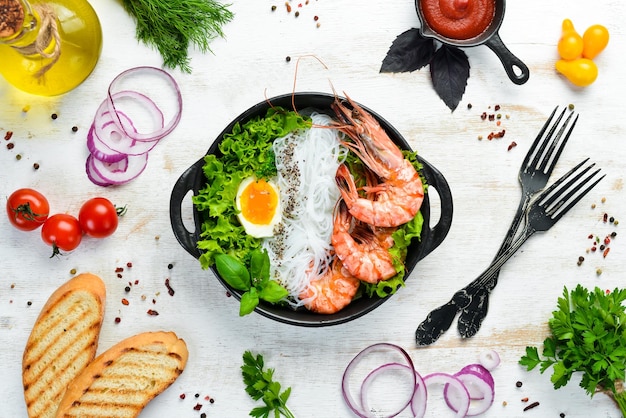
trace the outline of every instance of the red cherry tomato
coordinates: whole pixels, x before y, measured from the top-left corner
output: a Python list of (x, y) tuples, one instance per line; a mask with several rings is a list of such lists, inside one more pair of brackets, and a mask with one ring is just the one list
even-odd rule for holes
[(108, 199), (101, 197), (95, 197), (85, 202), (82, 206), (79, 212), (79, 221), (82, 229), (86, 235), (96, 238), (103, 238), (112, 235), (118, 227), (118, 210)]
[(55, 214), (47, 219), (42, 226), (41, 234), (42, 240), (53, 247), (53, 256), (58, 254), (62, 251), (71, 251), (78, 247), (82, 239), (83, 233), (78, 220), (74, 216), (67, 214)]
[(17, 228), (24, 231), (31, 231), (38, 228), (45, 222), (48, 217), (49, 211), (49, 204), (47, 198), (37, 191), (29, 188), (24, 188), (14, 191), (8, 198), (6, 207), (8, 217), (12, 225)]

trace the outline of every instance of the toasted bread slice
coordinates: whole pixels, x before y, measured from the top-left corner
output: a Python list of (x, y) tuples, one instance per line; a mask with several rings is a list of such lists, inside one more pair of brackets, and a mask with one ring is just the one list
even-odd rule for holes
[(185, 342), (172, 332), (146, 332), (129, 338), (122, 341), (101, 354), (70, 384), (57, 412), (57, 417), (107, 417), (116, 418), (137, 417), (148, 402), (161, 393), (174, 382), (183, 371), (187, 361), (188, 353)]
[(54, 417), (58, 406), (66, 390), (67, 386), (95, 357), (100, 330), (103, 321), (106, 290), (103, 281), (96, 275), (85, 273), (72, 278), (57, 289), (50, 297), (42, 309), (34, 325), (23, 354), (22, 371), (25, 400), (29, 417)]

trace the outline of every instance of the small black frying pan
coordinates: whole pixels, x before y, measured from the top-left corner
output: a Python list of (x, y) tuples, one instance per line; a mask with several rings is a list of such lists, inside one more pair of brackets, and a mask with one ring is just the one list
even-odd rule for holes
[(445, 44), (458, 47), (472, 47), (481, 45), (485, 45), (493, 51), (498, 57), (502, 63), (507, 74), (513, 83), (520, 85), (528, 81), (529, 77), (529, 69), (524, 63), (509, 51), (500, 38), (498, 31), (504, 19), (505, 5), (505, 0), (495, 0), (495, 13), (494, 18), (486, 30), (479, 35), (469, 39), (461, 40), (449, 38), (441, 35), (434, 31), (429, 25), (424, 16), (421, 4), (423, 0), (415, 0), (417, 13), (421, 24), (420, 29), (420, 33), (425, 37), (435, 39)]

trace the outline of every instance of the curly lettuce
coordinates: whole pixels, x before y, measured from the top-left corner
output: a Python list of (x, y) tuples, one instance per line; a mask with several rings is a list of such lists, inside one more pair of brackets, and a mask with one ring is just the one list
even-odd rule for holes
[(253, 175), (259, 178), (269, 178), (276, 175), (276, 169), (272, 147), (274, 139), (284, 136), (293, 131), (310, 127), (310, 120), (294, 112), (279, 107), (269, 108), (264, 117), (256, 117), (243, 124), (236, 123), (231, 133), (224, 135), (218, 146), (220, 155), (212, 154), (205, 155), (203, 170), (206, 178), (206, 186), (196, 195), (192, 197), (192, 201), (202, 220), (202, 226), (197, 246), (202, 252), (199, 260), (202, 268), (206, 269), (214, 264), (214, 259), (217, 254), (228, 254), (247, 263), (250, 253), (261, 246), (261, 240), (247, 235), (238, 220), (235, 202), (238, 187), (242, 180)]

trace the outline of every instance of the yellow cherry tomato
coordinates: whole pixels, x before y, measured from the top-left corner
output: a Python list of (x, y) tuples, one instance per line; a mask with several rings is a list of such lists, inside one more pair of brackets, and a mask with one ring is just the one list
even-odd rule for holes
[(598, 24), (596, 24), (589, 27), (583, 34), (583, 50), (582, 54), (584, 58), (592, 59), (605, 49), (609, 41), (609, 33), (607, 28)]
[(562, 33), (557, 45), (558, 52), (561, 58), (565, 60), (572, 60), (581, 57), (583, 52), (583, 38), (577, 33), (571, 20), (569, 19), (565, 19), (562, 24)]
[(585, 58), (579, 58), (572, 60), (558, 60), (556, 63), (556, 70), (563, 75), (573, 84), (577, 86), (584, 87), (593, 83), (596, 79), (598, 75), (598, 69), (596, 65), (592, 60)]

